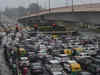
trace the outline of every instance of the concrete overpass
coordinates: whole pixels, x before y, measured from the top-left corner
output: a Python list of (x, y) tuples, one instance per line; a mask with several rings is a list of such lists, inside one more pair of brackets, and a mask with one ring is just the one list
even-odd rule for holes
[(54, 8), (46, 10), (40, 11), (41, 12), (31, 14), (20, 18), (17, 20), (21, 23), (33, 23), (40, 22), (40, 18), (41, 20), (41, 22), (48, 22), (63, 21), (67, 22), (80, 23), (95, 24), (100, 24), (100, 3), (96, 3), (98, 4), (88, 4), (78, 5), (74, 5), (74, 10), (72, 13), (72, 7), (70, 6), (58, 8)]

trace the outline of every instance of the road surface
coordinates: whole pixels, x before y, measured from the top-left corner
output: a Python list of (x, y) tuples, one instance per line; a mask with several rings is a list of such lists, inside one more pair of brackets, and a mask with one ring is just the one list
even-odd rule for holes
[[(3, 54), (4, 50), (2, 46), (0, 46), (0, 75), (12, 75), (11, 72), (6, 64), (4, 56), (4, 52)], [(7, 41), (2, 41), (5, 43)], [(5, 40), (5, 38), (2, 39)]]

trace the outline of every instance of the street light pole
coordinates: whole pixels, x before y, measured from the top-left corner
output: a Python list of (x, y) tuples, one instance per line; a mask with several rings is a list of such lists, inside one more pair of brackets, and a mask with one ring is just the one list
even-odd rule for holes
[(1, 11), (0, 13), (0, 25), (1, 23)]
[(72, 0), (72, 12), (74, 12), (74, 1)]
[(49, 0), (49, 13), (50, 15), (51, 7), (51, 3), (50, 2), (52, 1)]
[[(37, 5), (38, 5), (37, 9), (37, 13), (41, 12), (40, 11), (40, 2), (41, 1), (37, 0)], [(41, 22), (41, 19), (39, 15), (39, 22)]]

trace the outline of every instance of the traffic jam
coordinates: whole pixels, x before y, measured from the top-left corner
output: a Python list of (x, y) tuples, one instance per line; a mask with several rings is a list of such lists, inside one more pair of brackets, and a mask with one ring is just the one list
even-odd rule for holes
[(19, 30), (18, 25), (16, 25), (16, 31), (11, 31), (9, 32), (4, 36), (5, 40), (3, 40), (7, 43), (3, 43), (4, 53), (5, 60), (10, 69), (12, 73), (12, 75), (100, 75), (100, 58), (99, 53), (100, 53), (97, 39), (94, 37), (90, 39), (85, 38), (85, 36), (82, 36), (82, 34), (74, 32), (70, 34), (71, 33), (64, 33), (58, 34), (56, 30), (56, 25), (53, 25), (52, 27), (53, 31), (49, 32), (43, 32), (39, 30), (37, 25), (34, 25), (34, 27), (30, 29), (25, 29)]

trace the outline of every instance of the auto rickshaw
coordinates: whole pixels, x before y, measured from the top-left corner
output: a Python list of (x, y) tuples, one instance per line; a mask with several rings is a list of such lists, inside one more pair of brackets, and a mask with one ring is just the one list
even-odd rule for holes
[(72, 50), (70, 49), (65, 49), (64, 52), (64, 54), (71, 55), (72, 55)]
[(83, 51), (83, 48), (74, 48), (76, 51), (81, 52)]
[(19, 48), (19, 55), (24, 56), (26, 55), (27, 51), (23, 48)]
[(77, 56), (81, 53), (75, 49), (65, 49), (64, 51), (64, 55), (65, 54), (72, 56)]
[(73, 63), (71, 64), (72, 72), (81, 71), (81, 68), (80, 64), (76, 63)]
[(80, 64), (74, 61), (70, 63), (71, 73), (71, 75), (79, 75), (77, 74), (81, 71), (81, 67)]
[(68, 61), (64, 63), (65, 66), (64, 67), (67, 72), (71, 73), (71, 75), (79, 75), (77, 74), (81, 71), (81, 67), (80, 64), (75, 61), (76, 60), (69, 60), (71, 59), (67, 60)]
[(52, 38), (55, 39), (59, 36), (57, 35), (52, 35)]

